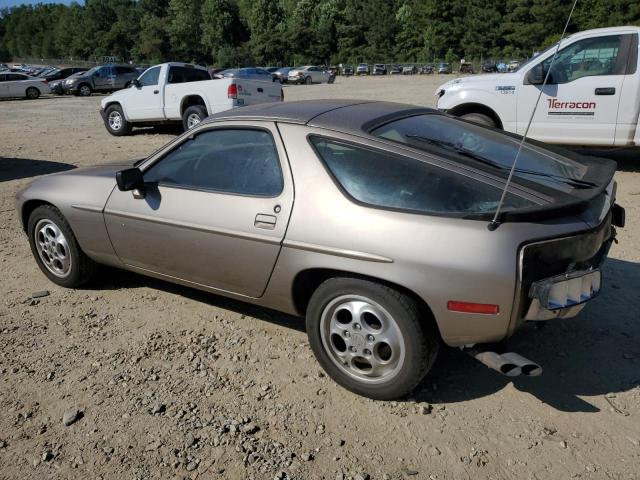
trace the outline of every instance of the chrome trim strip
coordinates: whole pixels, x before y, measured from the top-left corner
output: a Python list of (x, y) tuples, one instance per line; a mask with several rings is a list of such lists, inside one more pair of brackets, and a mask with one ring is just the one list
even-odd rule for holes
[(225, 229), (217, 227), (211, 227), (198, 225), (190, 223), (153, 217), (152, 216), (137, 214), (115, 210), (105, 210), (104, 214), (125, 218), (149, 222), (164, 225), (183, 228), (190, 230), (216, 234), (230, 237), (250, 240), (263, 243), (274, 244), (281, 244), (280, 239), (272, 236), (256, 234)]
[(365, 252), (356, 251), (324, 246), (302, 242), (287, 240), (283, 241), (283, 247), (287, 247), (295, 249), (308, 251), (354, 259), (380, 263), (393, 263), (392, 259), (385, 257)]
[(100, 213), (104, 212), (102, 207), (97, 207), (89, 205), (77, 204), (73, 204), (70, 206), (74, 209), (95, 213)]

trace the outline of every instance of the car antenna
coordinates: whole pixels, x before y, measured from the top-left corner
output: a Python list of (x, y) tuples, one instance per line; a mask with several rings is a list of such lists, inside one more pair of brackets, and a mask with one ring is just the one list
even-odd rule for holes
[(555, 49), (555, 51), (550, 63), (549, 68), (546, 73), (533, 109), (523, 136), (520, 142), (506, 182), (493, 218), (487, 227), (491, 231), (496, 230), (500, 224), (498, 219), (509, 187), (522, 149), (525, 142), (539, 103), (541, 97), (560, 48), (561, 43), (565, 36), (569, 24), (578, 0), (574, 0), (573, 4), (565, 25), (564, 29)]

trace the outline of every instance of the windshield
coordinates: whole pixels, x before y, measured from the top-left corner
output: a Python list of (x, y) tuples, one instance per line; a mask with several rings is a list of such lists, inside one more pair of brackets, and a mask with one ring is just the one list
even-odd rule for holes
[(87, 75), (93, 75), (100, 67), (101, 66), (97, 66), (92, 68), (86, 72), (84, 73)]
[[(375, 129), (371, 133), (375, 136), (433, 153), (447, 152), (448, 156), (464, 163), (476, 166), (484, 165), (503, 177), (507, 176), (515, 158), (519, 145), (519, 140), (501, 133), (442, 115), (432, 114), (425, 114), (405, 118), (391, 122)], [(584, 164), (526, 143), (522, 148), (513, 180), (522, 179), (556, 190), (569, 193), (576, 189), (593, 188), (594, 184), (582, 180), (588, 168)]]

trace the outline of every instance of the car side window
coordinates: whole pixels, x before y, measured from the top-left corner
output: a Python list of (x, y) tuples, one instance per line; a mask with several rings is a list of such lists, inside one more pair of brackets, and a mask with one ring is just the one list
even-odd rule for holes
[(184, 74), (187, 82), (192, 82), (206, 80), (210, 80), (211, 78), (209, 73), (205, 70), (194, 68), (184, 68)]
[(161, 67), (155, 67), (146, 71), (139, 79), (140, 86), (144, 87), (145, 86), (153, 86), (158, 85), (159, 76)]
[(181, 144), (152, 166), (144, 175), (145, 182), (157, 183), (163, 185), (243, 195), (275, 197), (283, 191), (283, 177), (274, 141), (270, 133), (264, 130), (246, 129), (215, 129), (203, 132)]
[[(321, 137), (312, 137), (311, 141), (322, 160), (334, 178), (346, 194), (358, 202), (377, 207), (422, 213), (443, 214), (480, 214), (495, 211), (501, 196), (501, 189), (460, 174), (411, 158), (371, 149)], [(506, 209), (531, 206), (534, 204), (523, 198), (508, 194), (504, 204)]]
[[(626, 58), (621, 53), (622, 34), (604, 37), (590, 38), (578, 41), (562, 49), (558, 54), (552, 68), (549, 83), (556, 84), (565, 84), (587, 76), (598, 76), (623, 74), (626, 66)], [(544, 61), (544, 67), (545, 71), (550, 67), (553, 56)]]

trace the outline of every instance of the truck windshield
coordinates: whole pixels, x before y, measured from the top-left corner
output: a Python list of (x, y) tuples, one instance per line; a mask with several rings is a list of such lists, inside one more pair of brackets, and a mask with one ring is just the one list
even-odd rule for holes
[[(374, 129), (371, 133), (378, 137), (400, 143), (432, 153), (446, 152), (447, 156), (463, 163), (479, 166), (479, 164), (488, 167), (499, 175), (507, 176), (515, 158), (519, 145), (519, 140), (498, 132), (439, 114), (423, 114), (396, 120)], [(597, 185), (582, 179), (589, 168), (586, 165), (530, 144), (525, 144), (522, 149), (514, 175), (515, 179), (519, 178), (560, 191), (569, 193), (576, 189), (589, 189)]]

